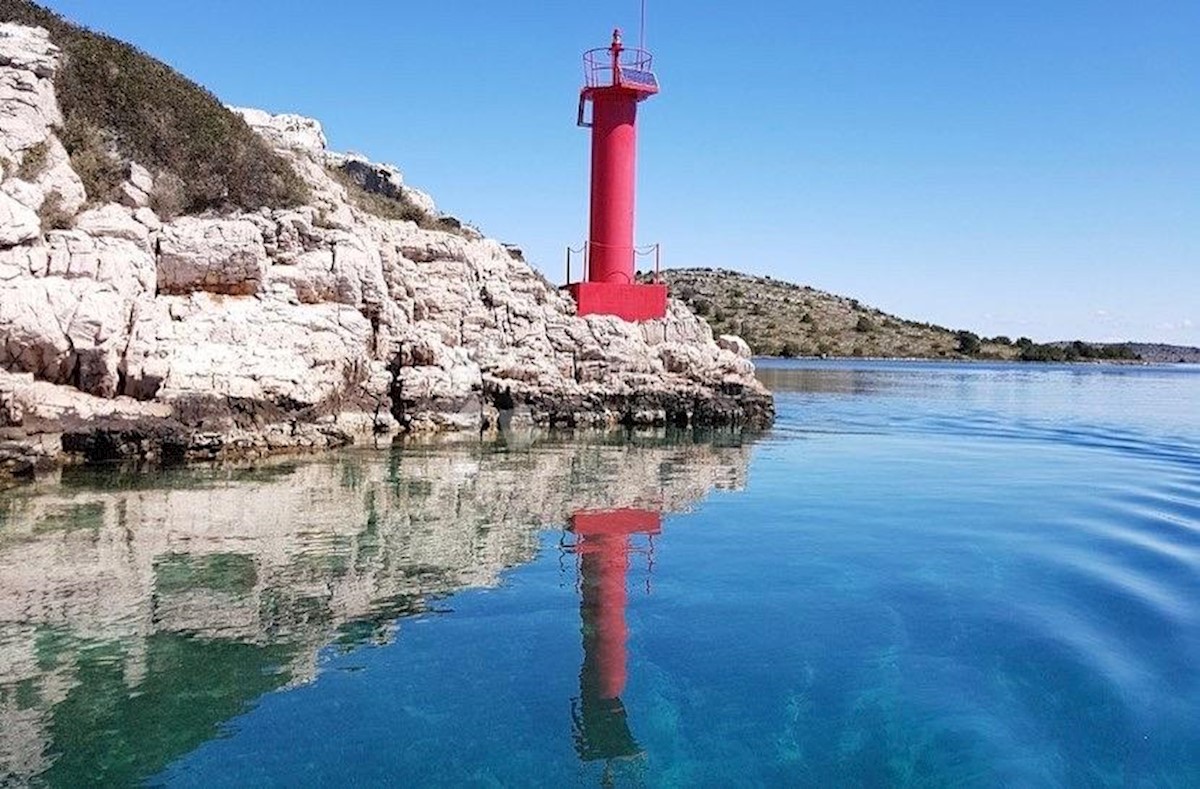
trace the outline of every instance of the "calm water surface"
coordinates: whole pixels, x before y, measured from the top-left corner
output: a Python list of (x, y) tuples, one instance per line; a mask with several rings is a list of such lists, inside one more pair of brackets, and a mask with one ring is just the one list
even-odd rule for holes
[(90, 470), (0, 497), (0, 785), (306, 786), (310, 785), (545, 786), (1199, 787), (1200, 776), (1200, 367), (1050, 366), (795, 362), (762, 364), (761, 375), (777, 393), (778, 425), (759, 438), (668, 436), (577, 442), (515, 437), (505, 444), (353, 452), (312, 461), (141, 474)]

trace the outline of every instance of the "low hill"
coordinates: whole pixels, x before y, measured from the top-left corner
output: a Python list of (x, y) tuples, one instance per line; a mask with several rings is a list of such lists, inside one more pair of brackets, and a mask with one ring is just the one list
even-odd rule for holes
[(1067, 361), (1139, 358), (1136, 349), (1126, 344), (1097, 345), (1078, 341), (1038, 344), (1026, 338), (981, 338), (975, 333), (897, 317), (849, 298), (765, 276), (754, 276), (722, 269), (697, 268), (664, 270), (662, 276), (674, 295), (707, 320), (716, 334), (737, 334), (747, 341), (755, 355), (905, 358), (964, 358), (1039, 361)]
[(674, 294), (710, 323), (715, 333), (739, 334), (758, 355), (789, 356), (849, 356), (899, 358), (953, 358), (969, 356), (1004, 359), (1017, 358), (1020, 350), (1005, 337), (996, 342), (974, 338), (979, 347), (973, 351), (971, 340), (948, 328), (899, 318), (849, 298), (768, 277), (753, 276), (721, 269), (674, 269), (661, 272)]
[(1168, 364), (1179, 363), (1200, 364), (1200, 348), (1196, 347), (1154, 343), (1131, 343), (1129, 348), (1144, 361), (1151, 363), (1164, 363)]

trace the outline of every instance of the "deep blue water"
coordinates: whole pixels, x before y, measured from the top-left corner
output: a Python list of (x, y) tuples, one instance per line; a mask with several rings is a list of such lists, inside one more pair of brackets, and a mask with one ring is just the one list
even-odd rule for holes
[[(0, 502), (0, 578), (22, 566), (34, 573), (0, 610), (0, 716), (39, 734), (0, 736), (0, 773), (68, 786), (84, 779), (183, 786), (531, 786), (1198, 787), (1200, 777), (1200, 367), (978, 365), (865, 362), (763, 362), (760, 374), (777, 393), (778, 424), (760, 439), (670, 437), (588, 446), (551, 442), (374, 452), (249, 471), (196, 470), (143, 479), (84, 474)], [(188, 735), (171, 738), (140, 731), (145, 719)], [(53, 645), (21, 658), (27, 641)]]

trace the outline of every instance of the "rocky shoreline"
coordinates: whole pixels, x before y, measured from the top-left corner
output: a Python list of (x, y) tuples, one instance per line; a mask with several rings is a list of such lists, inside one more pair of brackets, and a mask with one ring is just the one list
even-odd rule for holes
[[(429, 196), (408, 186), (396, 168), (328, 150), (319, 122), (298, 116), (236, 110), (295, 170), (311, 194), (305, 206), (173, 216), (156, 213), (165, 178), (134, 161), (124, 161), (125, 180), (113, 201), (92, 200), (59, 136), (64, 121), (54, 88), (61, 54), (42, 28), (1, 24), (0, 34), (0, 476), (26, 476), (55, 463), (120, 459), (185, 460), (342, 446), (369, 436), (491, 428), (495, 423), (494, 393), (509, 387), (520, 406), (518, 424), (575, 428), (647, 425), (763, 428), (773, 420), (772, 396), (755, 378), (748, 347), (734, 336), (715, 338), (708, 325), (676, 301), (663, 320), (632, 324), (607, 316), (575, 317), (573, 300), (530, 267), (518, 252), (441, 214)], [(364, 195), (399, 201), (430, 221), (386, 218), (361, 199)]]

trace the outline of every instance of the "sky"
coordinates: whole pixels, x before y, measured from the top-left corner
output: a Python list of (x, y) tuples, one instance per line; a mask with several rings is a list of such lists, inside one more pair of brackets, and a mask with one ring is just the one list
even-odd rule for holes
[[(646, 38), (663, 90), (639, 109), (638, 244), (661, 243), (664, 267), (724, 267), (794, 281), (855, 298), (906, 318), (1015, 338), (1156, 341), (1200, 345), (1200, 5), (1194, 0), (859, 0), (723, 2), (704, 0), (647, 0)], [(527, 258), (557, 282), (564, 279), (564, 249), (586, 238), (589, 137), (575, 122), (583, 50), (607, 45), (614, 25), (638, 40), (639, 0), (385, 2), (368, 0), (47, 0), (50, 7), (77, 22), (133, 43), (207, 87), (228, 104), (309, 115), (322, 121), (332, 149), (356, 151), (400, 167), (408, 183), (431, 193), (443, 209), (526, 251)]]

